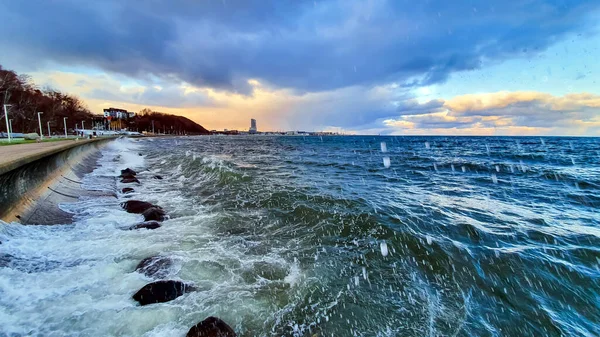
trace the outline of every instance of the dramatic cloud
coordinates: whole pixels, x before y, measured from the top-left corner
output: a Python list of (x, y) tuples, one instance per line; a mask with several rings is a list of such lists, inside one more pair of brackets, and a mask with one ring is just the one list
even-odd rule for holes
[[(547, 48), (576, 35), (593, 36), (600, 8), (599, 1), (588, 0), (470, 1), (323, 0), (317, 1), (218, 0), (192, 1), (128, 1), (29, 0), (0, 2), (0, 20), (2, 24), (0, 65), (32, 74), (38, 85), (55, 87), (82, 96), (95, 113), (111, 105), (136, 110), (146, 107), (190, 117), (210, 128), (247, 128), (249, 118), (258, 118), (262, 129), (326, 129), (360, 133), (533, 133), (537, 132), (598, 134), (599, 98), (595, 93), (572, 94), (568, 88), (559, 95), (532, 91), (531, 81), (509, 91), (487, 93), (474, 82), (467, 91), (439, 94), (433, 90), (454, 77), (475, 73), (483, 79), (486, 68), (520, 59), (525, 70), (532, 59), (541, 58)], [(580, 68), (570, 78), (589, 82), (591, 70)]]
[(42, 59), (64, 64), (80, 64), (139, 78), (147, 76), (171, 77), (200, 86), (206, 86), (249, 94), (251, 89), (247, 81), (252, 78), (275, 86), (311, 92), (354, 86), (398, 82), (407, 85), (424, 85), (445, 81), (452, 72), (479, 68), (486, 61), (496, 61), (542, 50), (566, 33), (581, 29), (587, 24), (587, 14), (600, 5), (597, 1), (454, 1), (437, 0), (422, 2), (384, 0), (276, 1), (253, 0), (201, 1), (85, 1), (65, 0), (55, 1), (5, 1), (0, 6), (0, 21), (4, 23), (0, 41), (5, 46), (3, 56), (28, 62)]
[[(542, 131), (560, 134), (565, 132), (573, 134), (592, 134), (600, 130), (600, 96), (588, 93), (569, 94), (558, 97), (543, 93), (535, 92), (498, 92), (496, 93), (472, 94), (458, 96), (446, 101), (435, 101), (442, 103), (440, 108), (428, 114), (423, 114), (418, 108), (414, 109), (415, 113), (385, 120), (383, 124), (397, 131), (403, 131), (424, 133), (428, 130), (446, 130), (445, 134), (457, 129), (467, 129), (478, 130), (493, 129), (501, 134), (512, 134), (517, 129), (528, 134)], [(431, 105), (432, 102), (420, 105), (424, 107)]]

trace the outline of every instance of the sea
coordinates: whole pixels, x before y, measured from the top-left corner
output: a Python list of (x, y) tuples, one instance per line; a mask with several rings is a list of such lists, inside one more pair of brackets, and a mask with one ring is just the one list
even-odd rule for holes
[[(0, 222), (0, 336), (184, 336), (190, 327), (211, 315), (223, 319), (241, 336), (600, 336), (600, 138), (552, 137), (220, 136), (167, 138), (118, 139), (103, 148), (97, 168), (81, 179), (83, 188), (117, 193), (117, 197), (85, 197), (59, 206), (74, 216), (73, 224), (49, 226), (26, 226)], [(142, 259), (160, 254), (174, 260), (161, 279), (182, 280), (198, 289), (167, 303), (140, 306), (131, 297), (138, 289), (155, 280), (133, 270)], [(156, 230), (126, 230), (143, 218), (123, 211), (120, 202), (136, 199), (162, 206), (170, 217)], [(122, 184), (117, 180), (120, 170), (128, 167), (137, 171), (140, 184)], [(134, 187), (135, 193), (121, 194), (122, 187)]]

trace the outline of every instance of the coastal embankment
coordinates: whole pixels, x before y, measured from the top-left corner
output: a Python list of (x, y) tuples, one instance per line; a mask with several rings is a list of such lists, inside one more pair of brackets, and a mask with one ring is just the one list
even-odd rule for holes
[(84, 195), (92, 195), (97, 192), (87, 190), (80, 188), (80, 180), (83, 175), (92, 171), (95, 166), (100, 155), (98, 150), (115, 138), (98, 138), (89, 140), (78, 140), (48, 143), (24, 144), (0, 147), (0, 219), (7, 222), (15, 221), (24, 224), (62, 224), (71, 222), (70, 214), (61, 210), (58, 205), (63, 202), (72, 201)]

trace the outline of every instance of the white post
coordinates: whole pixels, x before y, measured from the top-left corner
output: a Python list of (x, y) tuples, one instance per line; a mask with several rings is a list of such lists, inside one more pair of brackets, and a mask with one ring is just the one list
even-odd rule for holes
[(47, 124), (48, 132), (48, 137), (51, 138), (51, 137), (50, 124), (49, 126), (50, 122), (48, 120)]
[(43, 133), (41, 123), (41, 117), (40, 115), (44, 113), (42, 112), (38, 112), (37, 115), (38, 113), (38, 118), (40, 134), (40, 138), (43, 139)]
[(8, 136), (8, 141), (11, 142), (12, 142), (12, 139), (10, 130), (8, 114), (8, 110), (7, 107), (12, 105), (4, 104), (4, 108), (6, 123), (7, 130)]
[(85, 130), (84, 123), (84, 121), (82, 121), (82, 129)]
[(11, 135), (13, 133), (12, 124), (12, 119), (9, 119), (9, 125)]
[(68, 138), (67, 132), (66, 121), (67, 117), (65, 117), (63, 118), (64, 124), (64, 129), (65, 135), (65, 139)]

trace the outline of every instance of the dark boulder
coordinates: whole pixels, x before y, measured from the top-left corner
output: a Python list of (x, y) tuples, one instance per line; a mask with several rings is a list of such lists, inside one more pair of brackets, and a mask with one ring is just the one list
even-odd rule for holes
[(166, 213), (160, 208), (156, 207), (152, 207), (145, 210), (142, 214), (144, 216), (144, 220), (147, 221), (162, 221), (166, 219)]
[(123, 179), (129, 179), (136, 178), (136, 176), (131, 174), (121, 174), (119, 177)]
[(163, 177), (159, 175), (155, 175), (154, 178), (155, 179), (162, 180), (163, 178)]
[(162, 256), (154, 256), (143, 259), (136, 267), (135, 271), (142, 273), (149, 277), (154, 277), (161, 278), (167, 276), (168, 272), (168, 269), (172, 266), (173, 262), (170, 258)]
[(233, 329), (222, 320), (218, 318), (212, 316), (207, 318), (190, 329), (186, 336), (187, 337), (235, 337), (237, 336)]
[(129, 226), (129, 230), (142, 229), (156, 229), (162, 226), (156, 221), (149, 221), (147, 222), (143, 222), (130, 227)]
[(121, 175), (131, 175), (135, 176), (137, 174), (136, 171), (133, 170), (129, 168), (125, 168), (127, 169), (121, 170)]
[(127, 212), (132, 213), (140, 214), (147, 210), (152, 208), (156, 208), (160, 209), (160, 207), (147, 202), (136, 200), (130, 200), (125, 202), (121, 203), (121, 205)]
[(127, 193), (134, 192), (134, 189), (129, 187), (124, 188), (122, 189), (122, 193)]
[(142, 305), (167, 302), (173, 300), (187, 292), (195, 290), (194, 288), (180, 281), (170, 280), (165, 280), (161, 281), (157, 281), (146, 285), (133, 295), (133, 299), (137, 301)]
[(121, 179), (121, 183), (132, 183), (137, 182), (135, 183), (140, 183), (140, 182), (137, 178), (133, 177), (129, 178), (125, 178)]

